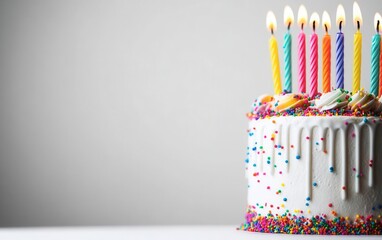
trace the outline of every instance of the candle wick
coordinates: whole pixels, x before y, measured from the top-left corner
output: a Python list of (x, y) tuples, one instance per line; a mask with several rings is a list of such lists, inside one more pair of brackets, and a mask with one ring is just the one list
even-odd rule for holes
[(376, 28), (377, 33), (379, 33), (379, 29), (380, 21), (378, 19), (377, 23)]
[(288, 25), (288, 31), (289, 31), (291, 26), (291, 22), (289, 22)]
[(313, 31), (315, 31), (316, 25), (316, 21), (313, 21)]
[(339, 26), (340, 33), (342, 30), (342, 21), (340, 21)]
[(302, 23), (301, 26), (301, 30), (303, 30), (304, 23)]
[(327, 24), (324, 24), (326, 33), (328, 33), (328, 29)]
[(357, 21), (357, 29), (360, 30), (360, 21)]
[(271, 28), (271, 29), (271, 33), (273, 36), (274, 32), (273, 28)]

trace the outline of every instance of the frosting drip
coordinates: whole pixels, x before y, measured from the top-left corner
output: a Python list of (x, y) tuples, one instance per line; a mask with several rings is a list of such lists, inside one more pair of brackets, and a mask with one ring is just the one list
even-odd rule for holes
[[(381, 119), (377, 117), (345, 117), (339, 116), (330, 118), (318, 117), (286, 117), (280, 118), (274, 117), (257, 121), (250, 121), (247, 170), (247, 176), (249, 180), (249, 204), (257, 207), (258, 212), (265, 214), (269, 211), (276, 213), (283, 213), (286, 208), (290, 210), (300, 209), (297, 213), (304, 207), (311, 215), (320, 214), (322, 210), (328, 208), (327, 204), (336, 206), (338, 212), (343, 215), (348, 216), (355, 212), (369, 215), (373, 207), (382, 204), (382, 192), (374, 188), (376, 179), (382, 180), (375, 173), (374, 161), (376, 160), (377, 142), (381, 139), (377, 134), (377, 129), (382, 123)], [(263, 189), (274, 189), (279, 183), (280, 193), (283, 197), (275, 197), (273, 193)], [(330, 195), (326, 192), (325, 188), (330, 190)], [(293, 179), (287, 176), (293, 173)], [(323, 187), (316, 187), (317, 183)], [(341, 93), (336, 96), (341, 98)], [(322, 200), (327, 198), (328, 202)], [(285, 185), (289, 182), (290, 186)]]

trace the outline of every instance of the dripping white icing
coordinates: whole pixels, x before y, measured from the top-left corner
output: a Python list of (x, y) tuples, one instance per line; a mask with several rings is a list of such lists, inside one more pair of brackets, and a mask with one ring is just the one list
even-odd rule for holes
[[(249, 151), (253, 151), (249, 154), (249, 165), (257, 164), (247, 176), (251, 176), (255, 172), (264, 172), (271, 175), (277, 175), (274, 165), (285, 160), (285, 165), (286, 173), (293, 174), (289, 169), (291, 164), (295, 161), (301, 161), (305, 166), (306, 175), (305, 186), (306, 197), (313, 200), (312, 191), (313, 173), (312, 158), (313, 140), (313, 129), (317, 128), (322, 140), (321, 145), (319, 149), (326, 152), (328, 164), (321, 164), (322, 168), (327, 168), (327, 174), (339, 174), (341, 178), (340, 194), (342, 200), (347, 199), (349, 190), (348, 185), (349, 178), (348, 173), (353, 166), (350, 166), (349, 160), (347, 155), (348, 147), (354, 147), (354, 166), (355, 170), (354, 189), (354, 193), (360, 193), (361, 187), (360, 169), (367, 167), (369, 172), (368, 177), (368, 187), (374, 186), (374, 167), (362, 166), (360, 158), (360, 139), (364, 129), (369, 129), (369, 158), (374, 164), (374, 154), (375, 148), (374, 144), (376, 127), (381, 124), (380, 118), (372, 117), (365, 118), (361, 117), (340, 117), (273, 117), (268, 119), (258, 120), (252, 120), (250, 124), (250, 130), (254, 133), (252, 137), (249, 137)], [(354, 127), (354, 146), (348, 146), (348, 131), (350, 127)], [(268, 138), (263, 137), (274, 132), (277, 131), (273, 141)], [(290, 142), (291, 135), (297, 135), (292, 149)], [(307, 141), (305, 145), (304, 154), (301, 153), (302, 141)], [(283, 146), (283, 150), (281, 156), (277, 154), (279, 146)], [(340, 141), (340, 149), (335, 149), (336, 140)], [(271, 156), (270, 161), (267, 157), (265, 160), (262, 151), (266, 151), (267, 156)], [(256, 151), (250, 150), (256, 146)], [(338, 131), (338, 140), (336, 137)], [(338, 165), (340, 169), (336, 169)]]
[[(340, 130), (340, 131), (342, 138), (342, 142), (341, 146), (342, 148), (342, 152), (341, 150), (342, 155), (340, 159), (341, 165), (341, 170), (342, 186), (347, 186), (347, 163), (348, 161), (346, 153), (347, 148), (346, 129), (345, 130), (343, 126)], [(347, 196), (347, 188), (346, 188), (342, 190), (341, 193), (342, 200), (345, 200)]]
[[(356, 177), (360, 175), (360, 137), (356, 137), (355, 140), (354, 146), (355, 152), (355, 164), (356, 174), (355, 183), (355, 187), (354, 191), (357, 193), (361, 192), (360, 191), (360, 178), (358, 177)], [(354, 127), (354, 132), (355, 136), (360, 136), (360, 128), (359, 126), (355, 124)]]
[[(370, 151), (370, 157), (369, 159), (374, 162), (375, 161), (374, 156), (375, 151), (374, 144), (376, 143), (374, 143), (376, 128), (375, 126), (369, 125), (369, 129), (370, 131), (369, 136), (370, 142), (369, 147), (370, 145), (369, 153)], [(373, 175), (374, 169), (375, 168), (371, 167), (369, 169), (369, 187), (373, 187), (374, 183), (374, 177)]]

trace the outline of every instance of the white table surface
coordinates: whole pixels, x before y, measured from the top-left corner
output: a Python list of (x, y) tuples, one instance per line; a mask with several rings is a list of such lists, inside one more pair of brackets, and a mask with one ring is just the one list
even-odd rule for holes
[(357, 239), (361, 238), (366, 239), (382, 239), (382, 236), (316, 236), (296, 235), (274, 234), (251, 233), (236, 230), (236, 226), (128, 226), (124, 227), (75, 227), (71, 228), (67, 227), (41, 228), (6, 228), (0, 229), (0, 239), (3, 240), (87, 240), (134, 240), (144, 240), (148, 239), (163, 240), (189, 240), (193, 239), (200, 240), (223, 240), (228, 239), (232, 240), (263, 239), (270, 239), (274, 240), (279, 239), (341, 239)]

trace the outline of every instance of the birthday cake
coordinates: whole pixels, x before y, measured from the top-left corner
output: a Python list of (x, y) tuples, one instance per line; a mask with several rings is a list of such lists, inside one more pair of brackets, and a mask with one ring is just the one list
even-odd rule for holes
[[(244, 222), (239, 229), (254, 232), (300, 234), (341, 235), (357, 234), (370, 235), (382, 235), (382, 229), (382, 139), (382, 99), (381, 94), (372, 82), (371, 94), (359, 88), (359, 82), (353, 86), (353, 93), (343, 90), (343, 68), (337, 69), (337, 81), (335, 90), (327, 89), (322, 93), (317, 92), (317, 61), (311, 61), (311, 83), (309, 95), (304, 89), (295, 94), (288, 90), (281, 93), (276, 39), (272, 36), (270, 43), (275, 95), (263, 95), (256, 99), (248, 116), (249, 121), (247, 155), (245, 162), (248, 182), (248, 204)], [(269, 24), (272, 34), (274, 25)], [(330, 82), (330, 66), (328, 77)], [(303, 75), (306, 69), (302, 69)]]
[(252, 111), (248, 115), (249, 120), (247, 156), (246, 163), (246, 175), (248, 179), (248, 206), (246, 216), (246, 223), (241, 226), (242, 230), (261, 232), (305, 234), (382, 234), (382, 173), (381, 152), (382, 136), (381, 119), (382, 105), (381, 100), (361, 90), (352, 96), (343, 90), (338, 89), (313, 99), (301, 94), (288, 94), (273, 96), (263, 95), (254, 102)]

